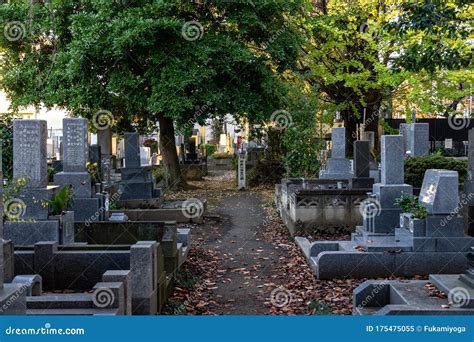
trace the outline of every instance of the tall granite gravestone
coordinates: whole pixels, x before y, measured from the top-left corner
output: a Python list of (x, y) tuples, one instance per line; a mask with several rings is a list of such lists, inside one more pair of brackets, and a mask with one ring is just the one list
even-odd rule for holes
[(350, 179), (349, 182), (350, 188), (355, 189), (360, 189), (365, 188), (369, 189), (373, 187), (374, 179), (370, 177), (370, 149), (369, 151), (370, 141), (354, 141), (354, 161), (353, 165), (354, 171), (354, 178)]
[(154, 189), (153, 180), (150, 167), (141, 167), (140, 160), (139, 135), (135, 132), (126, 132), (124, 136), (125, 167), (121, 169), (121, 174), (122, 178), (119, 189), (120, 193), (120, 200), (132, 200), (149, 199), (161, 196), (159, 189)]
[(408, 138), (407, 140), (409, 144), (408, 148), (410, 152), (410, 156), (414, 157), (423, 156), (427, 156), (430, 150), (429, 131), (429, 123), (413, 123), (408, 125), (407, 126), (407, 130)]
[(364, 218), (364, 229), (368, 232), (374, 233), (393, 234), (400, 221), (399, 217), (401, 210), (395, 204), (395, 200), (403, 194), (411, 195), (413, 191), (412, 186), (404, 184), (404, 158), (403, 137), (400, 135), (383, 135), (381, 141), (381, 182), (374, 184), (371, 198), (375, 200), (379, 209), (377, 215), (370, 215)]
[(89, 160), (88, 133), (88, 120), (81, 118), (63, 118), (63, 171), (54, 175), (54, 183), (59, 186), (72, 185), (74, 193), (74, 197), (83, 198), (87, 198), (91, 197), (91, 177), (86, 168), (86, 164)]
[(353, 177), (353, 174), (351, 165), (351, 161), (345, 158), (345, 149), (346, 145), (345, 130), (344, 126), (339, 128), (332, 128), (332, 145), (331, 158), (328, 159), (324, 169), (321, 170), (319, 175), (321, 179), (349, 179)]
[[(19, 193), (18, 198), (10, 199), (7, 210), (7, 220), (4, 233), (5, 238), (11, 240), (16, 245), (32, 245), (40, 241), (56, 241), (60, 243), (73, 243), (73, 236), (69, 235), (70, 231), (63, 230), (59, 220), (70, 221), (72, 213), (69, 213), (60, 219), (55, 219), (49, 216), (49, 207), (48, 203), (59, 188), (55, 186), (48, 186), (46, 147), (47, 131), (46, 121), (40, 120), (13, 120), (13, 175), (15, 180), (20, 179), (25, 179), (25, 186)], [(12, 208), (20, 210), (12, 215), (8, 215)]]
[[(4, 250), (3, 229), (3, 219), (0, 219), (0, 315), (23, 315), (26, 311), (26, 292), (23, 288), (23, 284), (17, 284), (5, 283), (5, 278), (4, 274), (5, 270)], [(1, 166), (2, 152), (0, 148), (0, 212), (3, 216), (4, 211), (2, 198), (3, 186), (3, 175)]]
[(86, 164), (89, 160), (88, 127), (88, 120), (83, 118), (63, 118), (63, 171), (54, 175), (54, 184), (61, 186), (72, 186), (74, 199), (73, 202), (74, 220), (78, 222), (104, 220), (104, 210), (100, 210), (105, 200), (101, 194), (96, 194), (92, 191), (91, 176), (87, 170)]

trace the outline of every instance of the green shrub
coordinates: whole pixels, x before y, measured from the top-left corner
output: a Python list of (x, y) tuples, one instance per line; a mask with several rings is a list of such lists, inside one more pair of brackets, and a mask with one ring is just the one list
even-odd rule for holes
[(50, 207), (51, 215), (61, 215), (65, 211), (71, 208), (73, 199), (73, 189), (69, 186), (64, 186), (58, 191), (48, 203)]
[(395, 200), (395, 204), (402, 209), (402, 212), (407, 213), (411, 213), (414, 218), (421, 219), (425, 219), (428, 214), (427, 209), (418, 202), (418, 197), (412, 195), (402, 194), (401, 197)]
[(467, 162), (462, 160), (457, 160), (452, 158), (444, 157), (437, 153), (428, 156), (420, 157), (410, 157), (405, 160), (405, 182), (415, 187), (420, 188), (422, 185), (424, 174), (427, 169), (443, 169), (457, 171), (459, 174), (459, 180), (460, 184), (464, 183), (467, 173)]
[(212, 156), (217, 150), (217, 146), (213, 144), (204, 144), (204, 147), (206, 151), (206, 156)]
[(249, 187), (253, 187), (265, 185), (269, 185), (274, 186), (274, 184), (279, 183), (284, 176), (285, 170), (283, 163), (281, 161), (271, 160), (260, 160), (252, 167), (247, 169), (246, 173), (246, 177), (247, 183)]
[(233, 157), (225, 152), (214, 152), (216, 153), (212, 154), (212, 158), (217, 159), (225, 159), (231, 157)]

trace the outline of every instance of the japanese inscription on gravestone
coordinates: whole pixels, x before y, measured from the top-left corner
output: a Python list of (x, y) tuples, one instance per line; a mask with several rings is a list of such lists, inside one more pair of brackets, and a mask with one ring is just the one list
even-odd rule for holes
[(88, 122), (86, 119), (76, 118), (65, 118), (63, 121), (64, 138), (63, 145), (63, 170), (66, 172), (82, 172), (86, 170), (86, 163), (88, 160)]

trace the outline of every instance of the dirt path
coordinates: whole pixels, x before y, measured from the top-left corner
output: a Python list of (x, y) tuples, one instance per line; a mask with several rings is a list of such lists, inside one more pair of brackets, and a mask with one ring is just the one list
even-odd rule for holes
[(174, 195), (179, 198), (192, 197), (208, 199), (208, 209), (204, 223), (192, 227), (193, 248), (183, 270), (184, 278), (180, 280), (171, 300), (172, 314), (248, 315), (334, 313), (345, 314), (350, 313), (352, 290), (357, 283), (343, 280), (333, 281), (319, 281), (315, 279), (304, 257), (296, 245), (271, 204), (272, 189), (237, 191), (233, 172), (212, 174), (203, 182), (196, 183), (199, 189)]

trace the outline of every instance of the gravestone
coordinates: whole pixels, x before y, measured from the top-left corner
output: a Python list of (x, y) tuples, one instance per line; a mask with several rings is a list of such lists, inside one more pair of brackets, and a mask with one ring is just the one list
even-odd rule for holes
[(407, 126), (409, 139), (408, 137), (410, 155), (411, 157), (425, 156), (429, 154), (430, 147), (429, 134), (429, 123), (412, 123)]
[(404, 153), (408, 153), (407, 152), (409, 149), (410, 144), (409, 142), (408, 129), (408, 125), (405, 123), (401, 123), (399, 127), (399, 134), (403, 136), (403, 145)]
[(91, 190), (92, 186), (91, 181), (91, 177), (86, 168), (86, 164), (88, 161), (89, 152), (88, 139), (88, 120), (81, 118), (63, 118), (63, 171), (54, 175), (54, 183), (60, 186), (71, 185), (75, 198), (90, 198), (92, 193)]
[[(5, 261), (3, 233), (4, 232), (3, 225), (3, 219), (0, 219), (0, 309), (0, 315), (20, 315), (25, 314), (26, 308), (26, 291), (23, 291), (23, 284), (13, 284), (5, 283)], [(3, 192), (3, 176), (1, 159), (2, 161), (2, 151), (0, 147), (0, 212), (3, 216), (4, 211), (2, 198)]]
[[(68, 243), (72, 242), (62, 227), (67, 227), (67, 221), (71, 219), (71, 214), (58, 218), (50, 217), (48, 203), (59, 188), (55, 186), (47, 186), (47, 176), (43, 175), (41, 170), (43, 166), (32, 165), (24, 158), (30, 158), (40, 165), (46, 165), (46, 153), (30, 156), (28, 151), (40, 152), (46, 150), (46, 122), (41, 120), (14, 120), (13, 128), (14, 142), (14, 156), (13, 165), (15, 172), (15, 178), (23, 178), (27, 180), (25, 188), (20, 191), (17, 198), (10, 199), (8, 203), (19, 208), (19, 215), (7, 215), (4, 231), (5, 238), (11, 240), (16, 245), (30, 245), (40, 241), (57, 241), (61, 243)], [(8, 207), (8, 212), (15, 207)], [(61, 223), (65, 220), (65, 226)]]
[(373, 150), (375, 147), (375, 132), (371, 131), (365, 131), (364, 134), (364, 140), (369, 142), (369, 150)]
[(88, 120), (83, 118), (63, 118), (63, 171), (54, 175), (54, 184), (61, 186), (71, 186), (73, 190), (73, 202), (74, 220), (78, 222), (102, 220), (105, 219), (104, 214), (104, 210), (98, 210), (102, 207), (101, 203), (105, 200), (100, 196), (103, 196), (92, 191), (92, 181), (91, 176), (87, 170), (86, 164), (89, 160), (88, 127)]
[(332, 148), (331, 155), (323, 169), (320, 170), (319, 178), (324, 179), (349, 179), (353, 177), (351, 161), (345, 158), (345, 147), (346, 143), (345, 132), (344, 126), (339, 128), (332, 128)]
[(381, 182), (374, 184), (373, 189), (372, 197), (380, 208), (378, 215), (364, 218), (364, 229), (373, 233), (393, 234), (396, 227), (398, 227), (401, 210), (395, 205), (395, 200), (403, 194), (411, 195), (413, 190), (411, 186), (404, 183), (404, 159), (403, 136), (399, 135), (383, 135), (381, 141)]
[(47, 141), (47, 123), (43, 120), (13, 120), (13, 127), (14, 132), (13, 143), (13, 156), (14, 160), (13, 171), (13, 178), (18, 179), (25, 178), (26, 181), (25, 188), (45, 188), (48, 184), (47, 159), (46, 143)]
[(430, 169), (425, 172), (423, 183), (419, 198), (421, 204), (425, 206), (429, 214), (441, 214), (448, 215), (453, 212), (457, 208), (459, 203), (458, 192), (458, 175), (456, 171)]
[(121, 169), (121, 179), (119, 191), (120, 193), (120, 201), (130, 200), (152, 199), (150, 198), (160, 197), (160, 190), (154, 188), (153, 179), (151, 171), (151, 167), (141, 167), (140, 158), (139, 135), (135, 132), (128, 132), (124, 134), (125, 138), (124, 148), (125, 156), (125, 167)]
[(124, 139), (125, 161), (125, 168), (137, 168), (141, 166), (140, 159), (139, 137), (138, 133), (134, 132), (125, 132), (124, 135)]
[(355, 141), (354, 144), (354, 178), (349, 180), (350, 188), (355, 189), (360, 189), (364, 188), (371, 189), (374, 183), (374, 179), (370, 177), (370, 149), (369, 151), (370, 141)]

